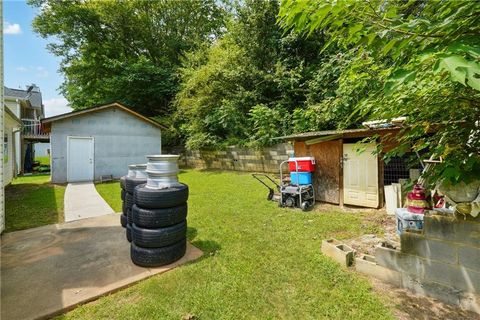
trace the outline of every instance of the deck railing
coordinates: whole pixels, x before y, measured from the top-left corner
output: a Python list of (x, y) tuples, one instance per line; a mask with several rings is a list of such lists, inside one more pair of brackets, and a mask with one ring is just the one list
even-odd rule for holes
[(22, 119), (23, 125), (23, 134), (25, 137), (36, 138), (44, 138), (48, 137), (48, 133), (45, 132), (42, 127), (40, 120), (28, 119)]

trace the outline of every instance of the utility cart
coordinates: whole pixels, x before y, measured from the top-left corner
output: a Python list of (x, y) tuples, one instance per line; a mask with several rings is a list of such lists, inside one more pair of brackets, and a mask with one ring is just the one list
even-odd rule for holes
[[(315, 203), (315, 191), (312, 183), (311, 172), (313, 172), (315, 163), (314, 159), (305, 157), (306, 158), (289, 158), (289, 160), (282, 162), (279, 167), (280, 177), (280, 185), (272, 178), (265, 174), (252, 174), (252, 176), (270, 190), (266, 200), (278, 201), (278, 205), (281, 207), (296, 207), (301, 209), (304, 211), (311, 209)], [(286, 176), (283, 171), (286, 163), (289, 163), (290, 177)], [(268, 185), (274, 185), (274, 188)]]
[[(299, 164), (301, 158), (290, 158), (289, 160), (283, 161), (280, 165), (280, 179), (281, 183), (280, 188), (280, 192), (279, 207), (297, 207), (305, 211), (314, 207), (315, 201), (315, 193), (310, 172), (305, 172), (299, 171), (301, 164)], [(290, 172), (290, 179), (284, 179), (283, 167), (287, 163), (289, 164)], [(291, 171), (294, 167), (295, 171)]]

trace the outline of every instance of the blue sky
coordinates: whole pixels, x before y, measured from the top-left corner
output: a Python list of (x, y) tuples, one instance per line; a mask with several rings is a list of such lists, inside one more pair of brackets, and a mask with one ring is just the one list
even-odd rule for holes
[(23, 1), (8, 1), (3, 1), (4, 46), (4, 82), (7, 87), (25, 89), (26, 85), (33, 83), (40, 87), (42, 94), (45, 107), (46, 116), (50, 116), (70, 111), (72, 110), (67, 107), (67, 101), (57, 90), (63, 81), (63, 76), (58, 73), (60, 59), (49, 52), (46, 48), (49, 39), (44, 39), (33, 32), (31, 24), (36, 14), (37, 10), (29, 6)]

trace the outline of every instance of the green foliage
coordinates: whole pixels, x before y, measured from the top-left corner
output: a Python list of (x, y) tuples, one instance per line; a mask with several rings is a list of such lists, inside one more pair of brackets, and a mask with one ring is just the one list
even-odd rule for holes
[(114, 0), (96, 1), (30, 0), (30, 4), (39, 8), (40, 13), (33, 21), (34, 30), (44, 37), (56, 37), (48, 48), (56, 55), (62, 57), (61, 72), (66, 76), (61, 90), (74, 109), (80, 109), (114, 100), (120, 101), (149, 116), (168, 116), (171, 111), (170, 103), (178, 89), (178, 80), (176, 74), (183, 52), (193, 49), (219, 35), (220, 29), (224, 24), (225, 11), (221, 2), (213, 0), (201, 1), (188, 0), (182, 1), (143, 1), (139, 0), (123, 1)]
[(379, 0), (322, 2), (313, 0), (298, 1), (283, 0), (279, 15), (279, 23), (288, 30), (294, 30), (307, 36), (321, 30), (327, 41), (323, 51), (337, 45), (340, 51), (355, 51), (356, 55), (341, 72), (339, 88), (350, 90), (351, 116), (355, 118), (388, 119), (399, 116), (407, 116), (406, 127), (400, 139), (401, 145), (385, 155), (400, 154), (407, 150), (423, 152), (445, 159), (429, 173), (434, 179), (445, 178), (453, 181), (468, 180), (480, 177), (480, 147), (478, 143), (480, 111), (480, 36), (480, 3), (476, 1), (383, 1)]
[[(352, 60), (353, 55), (330, 53), (319, 54), (324, 43), (321, 34), (316, 34), (307, 40), (292, 32), (285, 33), (275, 23), (279, 8), (277, 1), (247, 1), (235, 9), (236, 13), (227, 25), (227, 30), (221, 39), (208, 48), (203, 47), (187, 55), (180, 73), (181, 87), (177, 97), (178, 110), (176, 119), (180, 128), (178, 134), (184, 137), (188, 148), (221, 148), (229, 144), (245, 145), (254, 147), (267, 145), (276, 142), (272, 138), (306, 129), (317, 130), (348, 126), (356, 123), (347, 118), (354, 104), (350, 101), (355, 93), (349, 85), (339, 86), (338, 79), (346, 61)], [(366, 78), (363, 83), (366, 91), (371, 84)], [(350, 82), (359, 81), (352, 76)]]

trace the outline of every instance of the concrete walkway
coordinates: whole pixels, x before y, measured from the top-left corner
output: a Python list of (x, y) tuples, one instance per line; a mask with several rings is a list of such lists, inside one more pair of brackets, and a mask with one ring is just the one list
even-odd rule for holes
[(91, 182), (86, 182), (84, 183), (69, 183), (66, 189), (64, 199), (64, 208), (65, 222), (73, 221), (87, 218), (96, 217), (108, 214), (114, 213), (113, 210), (97, 192), (93, 183)]
[(78, 304), (88, 302), (108, 293), (113, 292), (156, 274), (164, 272), (182, 264), (200, 258), (202, 251), (188, 244), (186, 256), (171, 265), (158, 268), (142, 268), (133, 264), (130, 259), (130, 245), (125, 238), (125, 229), (121, 228), (118, 213), (99, 217), (3, 234), (1, 248), (1, 319), (31, 319), (48, 318), (65, 312), (72, 309)]

